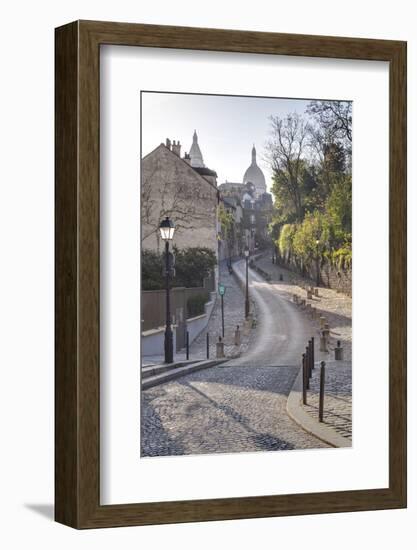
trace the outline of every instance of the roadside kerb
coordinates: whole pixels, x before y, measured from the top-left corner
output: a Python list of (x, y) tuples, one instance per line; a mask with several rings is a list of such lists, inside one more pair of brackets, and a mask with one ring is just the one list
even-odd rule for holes
[(333, 429), (327, 425), (318, 422), (307, 412), (302, 408), (302, 395), (303, 387), (302, 382), (303, 370), (301, 367), (299, 372), (287, 400), (287, 413), (296, 423), (309, 433), (313, 435), (322, 441), (336, 448), (351, 447), (352, 445), (351, 441), (340, 435)]

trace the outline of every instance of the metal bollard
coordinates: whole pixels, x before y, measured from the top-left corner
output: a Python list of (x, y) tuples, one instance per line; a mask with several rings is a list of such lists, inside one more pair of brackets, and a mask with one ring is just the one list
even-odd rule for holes
[(186, 335), (186, 360), (189, 360), (189, 333), (187, 330)]
[(314, 363), (315, 359), (314, 354), (315, 356), (314, 349), (314, 342), (315, 340), (313, 336), (311, 339), (311, 353), (312, 357), (311, 360), (312, 370), (314, 370)]
[(309, 381), (311, 376), (310, 371), (310, 361), (309, 352), (309, 348), (307, 345), (305, 355), (306, 366), (307, 378), (307, 389), (310, 389), (310, 383)]
[(341, 342), (339, 341), (337, 341), (337, 346), (334, 350), (335, 354), (335, 360), (343, 360), (343, 349), (341, 346)]
[(219, 336), (219, 340), (216, 344), (216, 358), (223, 358), (225, 357), (224, 352), (224, 343), (222, 340), (221, 336)]
[(305, 354), (303, 354), (302, 357), (302, 366), (303, 392), (303, 404), (306, 405), (307, 403), (307, 374), (306, 363)]
[(323, 422), (324, 399), (324, 395), (325, 375), (325, 362), (323, 361), (321, 362), (320, 377), (320, 385), (319, 406), (319, 422)]
[(320, 346), (320, 351), (329, 353), (329, 347), (330, 331), (329, 324), (326, 322), (323, 327), (321, 331)]
[(208, 360), (209, 358), (209, 334), (207, 331), (206, 338), (206, 356)]
[(314, 288), (314, 296), (319, 297), (319, 290), (318, 288)]

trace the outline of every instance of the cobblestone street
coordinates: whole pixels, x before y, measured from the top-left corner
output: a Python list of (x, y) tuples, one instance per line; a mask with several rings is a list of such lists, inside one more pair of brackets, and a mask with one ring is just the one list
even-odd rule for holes
[[(344, 360), (351, 360), (352, 344), (352, 298), (332, 289), (320, 287), (319, 296), (307, 301), (315, 307), (318, 313), (326, 317), (330, 325), (331, 331), (330, 336), (333, 347), (338, 339), (344, 349)], [(271, 282), (279, 282), (279, 275), (282, 274), (284, 279), (280, 284), (282, 292), (286, 293), (290, 300), (295, 293), (299, 298), (306, 298), (306, 290), (302, 287), (312, 283), (297, 274), (278, 265), (272, 264), (270, 255), (265, 255), (255, 262), (265, 271), (271, 275)], [(315, 327), (318, 329), (318, 322)]]
[[(314, 325), (291, 301), (280, 285), (270, 285), (250, 269), (250, 294), (256, 305), (258, 322), (255, 330), (251, 331), (250, 341), (243, 343), (247, 348), (238, 356), (222, 365), (187, 375), (179, 379), (142, 391), (142, 431), (141, 448), (142, 456), (153, 456), (206, 453), (301, 449), (323, 447), (327, 445), (304, 430), (287, 415), (286, 408), (287, 398), (300, 368), (300, 356), (308, 338), (313, 335)], [(226, 287), (225, 318), (229, 320), (226, 326), (226, 344), (232, 340), (235, 326), (243, 316), (243, 294), (233, 277), (221, 275)], [(205, 353), (205, 336), (191, 348), (191, 356)], [(219, 309), (217, 305), (212, 317), (209, 330), (219, 330)], [(244, 277), (244, 261), (238, 261), (233, 266), (238, 277)], [(237, 307), (235, 313), (229, 311), (226, 307)]]
[[(319, 288), (319, 296), (308, 300), (316, 309), (319, 314), (325, 316), (330, 326), (330, 353), (320, 352), (316, 348), (316, 367), (313, 371), (308, 393), (307, 406), (300, 406), (316, 421), (318, 417), (320, 370), (318, 366), (321, 359), (326, 362), (324, 413), (323, 424), (330, 427), (342, 436), (351, 442), (352, 436), (352, 301), (350, 297), (328, 288)], [(288, 298), (295, 294), (300, 298), (306, 298), (305, 285), (309, 284), (307, 280), (280, 266), (272, 264), (270, 257), (264, 256), (256, 262), (265, 272), (270, 273), (272, 283), (279, 281), (280, 273), (284, 278), (284, 282), (280, 283), (283, 291), (287, 294)], [(333, 351), (337, 341), (340, 341), (343, 348), (344, 361), (333, 361)], [(319, 323), (316, 318), (314, 335), (319, 339)]]
[(286, 415), (286, 400), (299, 368), (289, 367), (235, 367), (219, 366), (190, 374), (177, 380), (142, 392), (142, 456), (162, 456), (171, 455), (282, 450), (326, 447), (324, 443), (307, 433)]

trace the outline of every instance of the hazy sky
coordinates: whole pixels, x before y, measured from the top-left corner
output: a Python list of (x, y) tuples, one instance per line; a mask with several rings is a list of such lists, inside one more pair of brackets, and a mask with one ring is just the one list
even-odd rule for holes
[(269, 98), (262, 98), (142, 92), (142, 156), (147, 154), (168, 138), (181, 141), (181, 156), (190, 150), (194, 130), (196, 130), (205, 165), (218, 173), (218, 185), (227, 180), (233, 182), (241, 182), (245, 171), (251, 163), (251, 150), (254, 143), (257, 150), (257, 161), (264, 173), (269, 190), (271, 182), (271, 173), (263, 159), (264, 147), (270, 132), (269, 115), (277, 115), (281, 117), (293, 112), (303, 113), (309, 101)]

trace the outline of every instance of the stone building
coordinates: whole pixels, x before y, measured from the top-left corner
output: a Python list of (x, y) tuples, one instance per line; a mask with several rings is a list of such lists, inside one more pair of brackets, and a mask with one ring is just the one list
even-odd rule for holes
[(252, 151), (252, 162), (244, 174), (242, 183), (232, 182), (227, 181), (219, 185), (219, 189), (223, 203), (233, 204), (234, 208), (228, 208), (232, 214), (236, 213), (239, 219), (235, 221), (238, 229), (236, 233), (241, 242), (236, 244), (236, 250), (242, 251), (247, 244), (252, 252), (255, 248), (262, 248), (268, 245), (270, 239), (268, 230), (268, 226), (271, 220), (273, 204), (271, 194), (266, 192), (266, 187), (265, 176), (256, 161), (256, 150), (254, 145)]
[(159, 233), (159, 225), (161, 220), (168, 216), (174, 221), (176, 227), (173, 244), (180, 248), (203, 246), (213, 250), (217, 256), (218, 251), (217, 232), (217, 207), (218, 201), (217, 178), (216, 172), (206, 167), (198, 144), (197, 135), (194, 131), (193, 143), (189, 153), (181, 157), (181, 142), (167, 140), (142, 159), (141, 168), (141, 242), (143, 248), (162, 252), (162, 244)]

